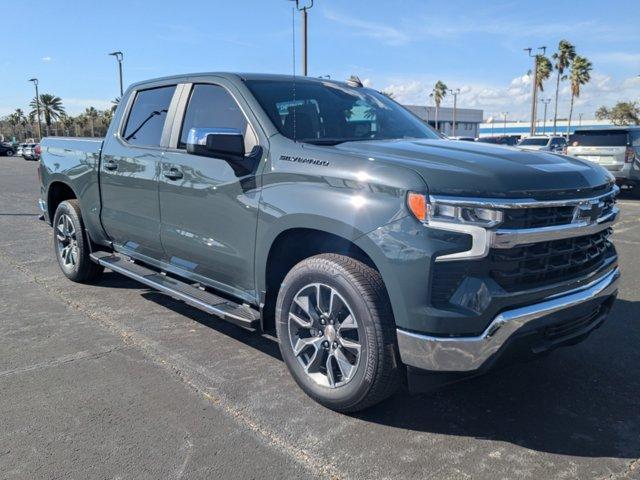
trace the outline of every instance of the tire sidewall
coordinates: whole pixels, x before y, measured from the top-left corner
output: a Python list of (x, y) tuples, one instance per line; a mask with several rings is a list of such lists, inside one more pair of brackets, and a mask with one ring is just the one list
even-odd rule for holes
[[(325, 261), (322, 268), (310, 268), (299, 264), (286, 276), (279, 293), (276, 308), (276, 327), (282, 356), (296, 382), (309, 395), (320, 403), (331, 408), (345, 409), (360, 402), (367, 394), (373, 385), (378, 362), (377, 354), (379, 350), (375, 326), (369, 304), (364, 299), (362, 293), (348, 273), (341, 267), (329, 261)], [(304, 287), (313, 283), (322, 283), (335, 288), (348, 304), (358, 323), (358, 333), (361, 345), (360, 362), (355, 376), (345, 385), (335, 388), (331, 388), (319, 385), (307, 375), (292, 350), (288, 325), (288, 313), (296, 294)]]

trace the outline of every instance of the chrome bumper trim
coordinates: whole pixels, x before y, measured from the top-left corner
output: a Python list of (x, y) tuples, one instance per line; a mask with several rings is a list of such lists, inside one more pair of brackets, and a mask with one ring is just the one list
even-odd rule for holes
[(417, 368), (434, 371), (460, 372), (477, 370), (489, 359), (519, 330), (530, 322), (540, 318), (594, 299), (606, 297), (616, 292), (620, 275), (619, 269), (616, 268), (603, 277), (589, 284), (568, 292), (548, 298), (539, 303), (503, 312), (494, 319), (481, 335), (474, 337), (437, 337), (415, 333), (397, 329), (397, 338), (401, 359), (404, 364)]
[(38, 199), (38, 205), (40, 209), (43, 213), (45, 213), (47, 212), (46, 201), (45, 203), (42, 199)]

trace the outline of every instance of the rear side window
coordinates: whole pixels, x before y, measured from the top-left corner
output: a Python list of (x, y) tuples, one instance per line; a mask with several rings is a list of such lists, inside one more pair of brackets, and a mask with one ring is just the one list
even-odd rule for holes
[(124, 133), (124, 140), (133, 145), (155, 147), (160, 146), (161, 138), (164, 125), (169, 106), (175, 90), (176, 85), (170, 86), (138, 91), (128, 118)]
[(621, 147), (629, 145), (629, 136), (627, 131), (621, 130), (603, 130), (601, 131), (579, 131), (571, 135), (569, 143), (571, 146), (600, 147)]
[(230, 128), (238, 130), (245, 136), (245, 149), (248, 153), (257, 144), (255, 135), (250, 127), (246, 118), (233, 97), (222, 86), (207, 84), (197, 84), (193, 87), (184, 118), (178, 148), (185, 148), (190, 128)]

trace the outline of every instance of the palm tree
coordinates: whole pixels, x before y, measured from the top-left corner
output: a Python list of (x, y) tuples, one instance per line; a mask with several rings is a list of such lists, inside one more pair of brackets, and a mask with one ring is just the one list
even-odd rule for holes
[(557, 73), (556, 78), (555, 105), (554, 111), (553, 134), (555, 135), (556, 131), (558, 108), (559, 89), (560, 81), (567, 78), (564, 73), (574, 59), (576, 55), (575, 47), (569, 42), (565, 40), (561, 40), (559, 43), (557, 52), (553, 54), (552, 58), (554, 59), (554, 67)]
[[(47, 134), (48, 136), (52, 121), (57, 120), (61, 115), (65, 113), (65, 110), (62, 104), (61, 98), (47, 93), (43, 94), (40, 94), (39, 102), (41, 111), (44, 115)], [(30, 107), (33, 109), (31, 113), (35, 116), (37, 113), (37, 103), (35, 98), (30, 102)]]
[(74, 123), (74, 118), (65, 114), (61, 116), (60, 121), (62, 125), (63, 129), (63, 136), (65, 133), (68, 137), (70, 134), (71, 127), (73, 127), (75, 122)]
[(580, 96), (580, 92), (581, 86), (587, 84), (590, 80), (590, 73), (592, 69), (592, 63), (584, 57), (576, 55), (573, 60), (569, 77), (571, 88), (571, 93), (570, 110), (567, 128), (567, 136), (569, 135), (573, 111), (574, 99)]
[(536, 77), (536, 86), (539, 91), (544, 91), (543, 85), (545, 81), (549, 78), (553, 69), (552, 63), (546, 56), (539, 54), (536, 60), (536, 68), (537, 72)]
[(440, 105), (447, 93), (448, 89), (447, 85), (442, 82), (443, 81), (438, 80), (435, 85), (433, 90), (429, 96), (434, 99), (436, 110), (435, 114), (435, 118), (436, 130), (439, 130), (439, 126), (438, 117)]
[[(76, 136), (83, 136), (85, 135), (84, 130), (88, 122), (86, 115), (82, 114), (81, 114), (74, 118), (75, 122), (76, 130)], [(79, 128), (79, 132), (78, 134), (78, 130)]]
[(84, 114), (89, 120), (90, 125), (91, 135), (93, 138), (95, 136), (94, 123), (95, 121), (98, 117), (98, 111), (92, 106), (90, 107), (89, 107), (85, 110)]

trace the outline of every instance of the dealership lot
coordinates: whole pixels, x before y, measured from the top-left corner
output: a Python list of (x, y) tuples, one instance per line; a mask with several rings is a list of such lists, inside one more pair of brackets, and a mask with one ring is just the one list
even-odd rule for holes
[(318, 406), (298, 389), (283, 365), (274, 340), (225, 323), (109, 271), (97, 285), (75, 285), (62, 276), (53, 256), (50, 227), (38, 220), (36, 163), (3, 156), (0, 160), (0, 426), (0, 470), (2, 478), (456, 478), (640, 478), (640, 270), (640, 200), (621, 196), (622, 216), (614, 236), (620, 254), (623, 277), (619, 299), (608, 322), (581, 345), (556, 351), (547, 358), (498, 372), (428, 395), (408, 397), (403, 391), (385, 403), (356, 416), (344, 416)]

